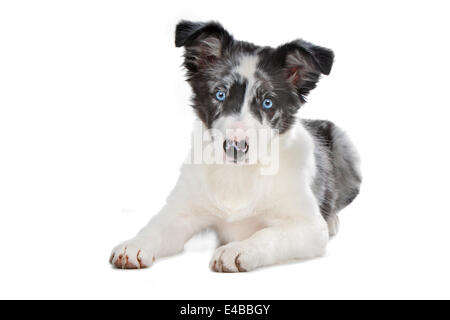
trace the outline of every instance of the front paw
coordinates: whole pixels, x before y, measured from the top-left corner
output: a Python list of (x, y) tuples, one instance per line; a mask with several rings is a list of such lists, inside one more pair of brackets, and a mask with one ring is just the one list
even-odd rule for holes
[(156, 259), (155, 255), (149, 250), (144, 247), (138, 243), (132, 240), (123, 243), (113, 249), (110, 258), (110, 263), (117, 268), (124, 269), (138, 269), (150, 267)]
[(210, 266), (211, 270), (218, 272), (230, 273), (237, 272), (245, 272), (250, 271), (258, 267), (259, 261), (259, 256), (257, 250), (244, 242), (233, 242), (218, 248), (215, 252), (211, 261)]

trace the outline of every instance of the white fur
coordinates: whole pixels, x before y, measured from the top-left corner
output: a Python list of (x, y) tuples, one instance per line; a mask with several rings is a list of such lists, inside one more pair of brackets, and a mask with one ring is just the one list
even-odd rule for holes
[(259, 129), (263, 128), (270, 129), (269, 124), (262, 124), (250, 113), (250, 104), (255, 92), (256, 82), (255, 74), (259, 60), (257, 56), (253, 55), (244, 55), (235, 69), (234, 69), (232, 74), (236, 74), (247, 80), (247, 88), (241, 112), (233, 115), (221, 117), (213, 124), (214, 128), (219, 129), (223, 134), (227, 135), (227, 130), (236, 131), (239, 136), (239, 131), (244, 132), (249, 129)]
[[(319, 207), (310, 186), (315, 173), (314, 142), (307, 130), (299, 123), (279, 138), (279, 165), (277, 173), (272, 175), (261, 175), (261, 164), (257, 162), (247, 165), (199, 164), (193, 165), (185, 164), (182, 168), (178, 183), (169, 197), (165, 206), (157, 216), (134, 238), (116, 247), (112, 254), (112, 263), (122, 268), (150, 266), (156, 258), (175, 254), (183, 250), (184, 244), (195, 234), (206, 228), (215, 229), (223, 246), (217, 249), (211, 261), (211, 269), (220, 272), (250, 271), (256, 268), (295, 258), (310, 258), (323, 254), (329, 237), (327, 224), (320, 213)], [(244, 56), (233, 73), (246, 79), (248, 83), (244, 104), (239, 114), (220, 118), (214, 123), (214, 128), (226, 134), (226, 130), (271, 129), (267, 124), (261, 124), (251, 115), (249, 106), (256, 84), (255, 73), (258, 61), (257, 56)]]
[(295, 258), (310, 258), (324, 254), (329, 237), (327, 224), (319, 212), (319, 207), (310, 187), (315, 173), (313, 150), (314, 146), (312, 138), (305, 128), (299, 123), (288, 132), (280, 136), (280, 162), (277, 174), (264, 176), (260, 174), (259, 165), (184, 165), (177, 184), (160, 213), (134, 238), (125, 242), (114, 249), (112, 255), (112, 263), (125, 268), (126, 259), (137, 267), (151, 265), (155, 258), (172, 255), (183, 250), (184, 244), (195, 234), (207, 228), (216, 230), (223, 245), (214, 254), (211, 263), (213, 270), (221, 272), (247, 271)]

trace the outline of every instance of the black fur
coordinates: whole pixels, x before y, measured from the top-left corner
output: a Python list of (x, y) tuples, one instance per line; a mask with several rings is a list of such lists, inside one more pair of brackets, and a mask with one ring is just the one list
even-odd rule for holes
[(314, 181), (312, 188), (319, 203), (322, 215), (326, 218), (332, 213), (337, 212), (352, 202), (359, 193), (360, 185), (362, 181), (361, 176), (357, 167), (359, 163), (352, 152), (350, 143), (347, 139), (345, 134), (332, 122), (324, 120), (307, 120), (303, 119), (302, 123), (311, 134), (315, 140), (315, 152), (316, 164), (318, 172)]
[[(185, 46), (184, 65), (187, 71), (187, 79), (193, 89), (193, 106), (200, 119), (210, 128), (215, 120), (220, 116), (220, 112), (226, 113), (231, 111), (238, 112), (242, 105), (242, 92), (238, 90), (241, 79), (237, 79), (238, 84), (231, 84), (228, 95), (229, 102), (222, 108), (215, 100), (214, 93), (217, 89), (213, 84), (218, 83), (231, 74), (234, 67), (238, 64), (241, 57), (245, 55), (255, 55), (259, 57), (258, 71), (256, 75), (261, 81), (261, 85), (251, 104), (251, 111), (258, 120), (262, 122), (265, 117), (274, 129), (278, 129), (281, 134), (287, 131), (295, 121), (297, 111), (306, 100), (304, 99), (316, 85), (321, 74), (330, 74), (334, 56), (331, 50), (317, 46), (302, 40), (296, 40), (276, 48), (262, 47), (246, 42), (236, 40), (217, 22), (199, 23), (182, 21), (176, 26), (175, 41), (176, 47)], [(274, 108), (266, 110), (261, 108), (261, 103), (267, 95), (274, 101)], [(277, 110), (280, 115), (274, 118)]]
[(235, 81), (231, 86), (229, 90), (229, 98), (224, 101), (223, 105), (223, 109), (222, 113), (225, 115), (235, 113), (239, 113), (243, 104), (247, 85), (247, 81)]
[[(267, 123), (282, 134), (288, 130), (296, 121), (296, 115), (299, 109), (306, 101), (306, 97), (316, 86), (322, 74), (329, 75), (333, 64), (334, 55), (331, 50), (310, 43), (303, 40), (296, 40), (274, 48), (257, 46), (250, 43), (236, 40), (217, 22), (197, 23), (182, 21), (177, 25), (175, 39), (176, 47), (185, 46), (184, 65), (187, 71), (187, 79), (193, 90), (193, 107), (207, 128), (212, 128), (215, 120), (223, 115), (240, 114), (247, 92), (250, 96), (248, 101), (251, 114), (261, 123)], [(302, 120), (302, 123), (314, 139), (315, 147), (314, 153), (317, 171), (313, 182), (312, 189), (318, 201), (322, 215), (326, 218), (335, 213), (351, 202), (358, 194), (361, 181), (358, 165), (359, 159), (346, 135), (331, 122), (319, 120)], [(258, 61), (252, 76), (237, 72), (236, 68), (247, 55)], [(220, 102), (214, 97), (217, 90), (225, 91), (227, 95), (225, 102)], [(262, 102), (268, 97), (274, 102), (271, 109), (262, 109)], [(251, 77), (253, 85), (251, 89), (247, 77)]]

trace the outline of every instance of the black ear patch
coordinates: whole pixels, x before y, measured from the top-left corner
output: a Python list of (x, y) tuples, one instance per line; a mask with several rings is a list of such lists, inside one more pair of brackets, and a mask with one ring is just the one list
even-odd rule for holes
[(329, 49), (323, 47), (312, 45), (308, 43), (306, 43), (306, 47), (309, 47), (309, 51), (315, 62), (318, 66), (321, 72), (326, 75), (329, 75), (331, 71), (334, 59), (334, 52)]
[(204, 27), (204, 24), (200, 23), (195, 23), (187, 21), (182, 21), (177, 24), (175, 34), (175, 43), (176, 47), (179, 47), (184, 46), (187, 41), (192, 38), (195, 33), (200, 30)]
[(218, 38), (225, 38), (229, 37), (228, 32), (218, 23), (214, 22), (202, 23), (186, 21), (182, 21), (177, 24), (176, 28), (175, 37), (175, 43), (176, 47), (187, 46), (192, 45), (195, 40), (201, 36), (204, 35), (214, 36)]
[(278, 60), (282, 63), (286, 63), (290, 55), (298, 55), (309, 68), (317, 72), (327, 75), (331, 72), (331, 70), (334, 58), (334, 53), (329, 49), (312, 44), (303, 40), (299, 39), (285, 44), (281, 46), (276, 49), (276, 53)]
[(303, 40), (298, 40), (282, 45), (275, 50), (273, 58), (277, 65), (285, 70), (285, 76), (287, 81), (295, 87), (302, 101), (304, 101), (306, 96), (316, 86), (321, 74), (328, 75), (331, 71), (334, 58), (334, 53), (329, 49), (312, 44)]
[(185, 47), (186, 51), (184, 64), (189, 73), (187, 74), (191, 76), (201, 69), (210, 66), (215, 63), (218, 59), (222, 57), (225, 50), (231, 44), (233, 40), (232, 36), (218, 23), (215, 22), (201, 23), (186, 21), (182, 21), (176, 26), (175, 37), (175, 45), (178, 47)]

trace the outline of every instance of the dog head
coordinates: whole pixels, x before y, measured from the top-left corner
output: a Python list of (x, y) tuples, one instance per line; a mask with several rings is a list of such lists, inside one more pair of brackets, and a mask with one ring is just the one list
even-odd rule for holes
[(187, 70), (187, 79), (193, 90), (193, 106), (199, 118), (208, 129), (215, 129), (223, 134), (223, 151), (235, 160), (245, 154), (249, 150), (247, 131), (265, 129), (278, 134), (284, 134), (295, 122), (297, 112), (304, 103), (307, 95), (316, 85), (321, 75), (330, 73), (334, 56), (331, 50), (298, 39), (275, 48), (257, 46), (253, 44), (236, 40), (219, 24), (214, 22), (198, 23), (183, 21), (176, 26), (175, 42), (176, 47), (185, 47), (184, 66)]

